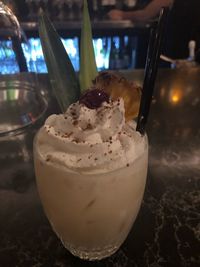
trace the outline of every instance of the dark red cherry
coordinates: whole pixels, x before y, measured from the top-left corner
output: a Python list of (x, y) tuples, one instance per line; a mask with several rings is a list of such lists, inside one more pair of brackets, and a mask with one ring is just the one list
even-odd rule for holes
[(82, 95), (79, 101), (79, 103), (83, 104), (87, 107), (91, 109), (99, 108), (102, 104), (104, 102), (109, 102), (109, 95), (104, 91), (100, 89), (93, 89), (86, 91), (84, 95)]

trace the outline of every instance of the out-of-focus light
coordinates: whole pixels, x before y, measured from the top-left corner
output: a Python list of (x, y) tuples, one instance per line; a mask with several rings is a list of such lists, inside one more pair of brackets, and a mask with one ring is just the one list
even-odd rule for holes
[(172, 97), (172, 102), (176, 103), (179, 102), (180, 99), (179, 94), (174, 94)]
[(170, 102), (174, 104), (175, 104), (179, 103), (182, 99), (183, 97), (183, 93), (181, 89), (177, 87), (177, 88), (175, 87), (171, 89), (170, 94)]

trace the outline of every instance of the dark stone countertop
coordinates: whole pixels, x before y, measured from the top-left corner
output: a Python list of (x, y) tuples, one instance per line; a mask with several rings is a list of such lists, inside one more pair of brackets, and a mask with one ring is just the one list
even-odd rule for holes
[[(200, 108), (200, 69), (191, 69), (189, 70), (163, 70), (159, 72), (147, 130), (150, 147), (148, 179), (143, 202), (138, 216), (130, 234), (117, 253), (107, 259), (97, 262), (89, 262), (80, 260), (71, 255), (62, 245), (52, 230), (44, 214), (37, 192), (32, 164), (31, 155), (29, 162), (22, 161), (16, 164), (15, 160), (6, 165), (1, 156), (0, 169), (0, 267), (79, 267), (84, 266), (107, 267), (195, 267), (200, 266), (200, 126), (199, 114)], [(48, 84), (46, 75), (40, 75), (39, 79), (43, 93), (47, 92)], [(143, 71), (136, 71), (127, 75), (137, 81), (142, 83)], [(2, 76), (0, 79), (10, 79), (14, 77)], [(0, 154), (5, 153), (1, 150)], [(51, 113), (51, 104), (49, 112)]]

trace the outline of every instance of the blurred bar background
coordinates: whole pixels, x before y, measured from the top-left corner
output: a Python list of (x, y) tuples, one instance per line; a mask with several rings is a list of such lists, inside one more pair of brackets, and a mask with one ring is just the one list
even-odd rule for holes
[[(0, 74), (10, 74), (25, 70), (41, 73), (47, 73), (38, 32), (38, 14), (41, 7), (46, 12), (55, 26), (71, 59), (73, 65), (76, 71), (79, 71), (79, 60), (80, 38), (82, 15), (82, 0), (3, 0), (2, 2), (10, 8), (19, 20), (23, 35), (21, 44), (14, 42), (15, 46), (13, 49), (13, 37), (8, 33), (5, 38), (6, 30), (0, 20)], [(145, 23), (136, 24), (128, 20), (113, 21), (107, 18), (107, 14), (110, 10), (115, 8), (127, 11), (141, 9), (152, 0), (88, 0), (89, 9), (92, 25), (97, 66), (99, 70), (104, 70), (109, 69), (113, 70), (128, 69), (144, 69), (150, 29), (155, 19)], [(163, 49), (164, 54), (175, 59), (187, 59), (189, 55), (188, 43), (191, 39), (196, 41), (196, 52), (199, 48), (199, 56), (200, 54), (200, 24), (199, 19), (200, 1), (196, 0), (175, 0), (170, 17), (165, 45), (169, 50)], [(21, 46), (23, 53), (26, 62), (23, 62), (23, 58), (17, 59), (15, 51)], [(170, 67), (170, 64), (161, 64), (161, 67)]]
[[(136, 68), (143, 68), (145, 63), (145, 53), (146, 49), (149, 30), (149, 25), (137, 25), (137, 27), (130, 21), (111, 21), (107, 19), (106, 15), (108, 11), (114, 8), (119, 8), (125, 10), (132, 10), (141, 6), (144, 1), (129, 0), (125, 1), (117, 0), (88, 0), (89, 10), (92, 22), (93, 34), (94, 38), (93, 40), (98, 70), (114, 69), (112, 70)], [(28, 71), (40, 73), (46, 73), (47, 71), (43, 55), (41, 44), (38, 33), (38, 26), (37, 21), (39, 9), (42, 8), (46, 12), (53, 22), (60, 35), (74, 67), (76, 71), (79, 71), (79, 59), (80, 37), (82, 13), (82, 0), (4, 0), (3, 3), (7, 5), (14, 13), (17, 17), (20, 23), (24, 37), (22, 40), (22, 48), (26, 60)], [(5, 38), (0, 35), (0, 74), (12, 74), (20, 71), (13, 48), (13, 42), (9, 35)], [(141, 42), (141, 37), (143, 41)]]

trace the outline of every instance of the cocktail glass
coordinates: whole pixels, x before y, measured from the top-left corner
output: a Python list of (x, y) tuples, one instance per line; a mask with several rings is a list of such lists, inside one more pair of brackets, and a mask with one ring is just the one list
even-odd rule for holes
[(128, 166), (105, 173), (81, 173), (72, 171), (65, 167), (61, 167), (48, 161), (42, 160), (38, 150), (40, 144), (37, 135), (34, 142), (34, 157), (36, 178), (39, 194), (46, 214), (55, 232), (62, 242), (65, 247), (73, 254), (83, 259), (94, 260), (105, 258), (116, 252), (126, 238), (135, 220), (140, 208), (145, 187), (147, 173), (148, 157), (148, 144), (147, 135), (141, 136), (145, 142), (145, 148), (142, 154), (138, 157)]

